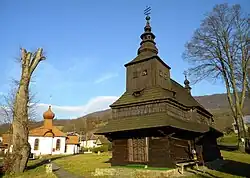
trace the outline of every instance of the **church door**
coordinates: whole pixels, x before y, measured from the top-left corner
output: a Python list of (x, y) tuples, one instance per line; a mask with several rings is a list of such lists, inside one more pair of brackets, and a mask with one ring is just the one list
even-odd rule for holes
[(148, 138), (146, 137), (142, 137), (144, 138), (136, 138), (128, 139), (128, 153), (129, 161), (131, 162), (140, 163), (147, 162), (148, 160)]

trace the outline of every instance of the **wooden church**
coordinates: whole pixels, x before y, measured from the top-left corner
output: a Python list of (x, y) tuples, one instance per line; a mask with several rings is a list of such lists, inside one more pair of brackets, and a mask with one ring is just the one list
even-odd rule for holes
[(122, 96), (110, 106), (112, 109), (112, 117), (105, 126), (101, 127), (95, 134), (105, 135), (112, 143), (112, 153), (111, 166), (134, 164), (143, 164), (154, 167), (175, 167), (176, 163), (192, 160), (192, 155), (191, 150), (196, 149), (198, 161), (211, 161), (222, 157), (218, 148), (216, 140), (222, 133), (213, 128), (213, 115), (201, 105), (192, 97), (189, 82), (186, 77), (184, 87), (172, 79), (170, 75), (170, 68), (158, 55), (158, 51), (155, 41), (155, 35), (151, 32), (150, 18), (147, 14), (146, 20), (146, 24), (144, 28), (144, 32), (141, 36), (141, 42), (136, 57), (131, 61), (125, 65), (126, 69), (126, 90)]

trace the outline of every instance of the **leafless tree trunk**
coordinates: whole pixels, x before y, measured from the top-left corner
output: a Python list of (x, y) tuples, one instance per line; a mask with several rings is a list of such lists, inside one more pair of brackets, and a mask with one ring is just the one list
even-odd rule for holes
[[(248, 81), (249, 81), (247, 86), (248, 96), (250, 99), (250, 60), (249, 60), (247, 65), (247, 69)], [(249, 43), (248, 50), (249, 52), (250, 50), (250, 45)], [(250, 39), (249, 38), (249, 40), (250, 40)]]
[(87, 118), (83, 118), (82, 122), (83, 122), (81, 126), (80, 130), (82, 134), (83, 136), (84, 134), (85, 145), (86, 149), (88, 146), (88, 142), (87, 144), (89, 132), (91, 128), (91, 127), (88, 126), (88, 123)]
[[(7, 133), (11, 135), (9, 136), (12, 136), (12, 124), (11, 124), (13, 120), (14, 107), (15, 97), (17, 92), (18, 82), (14, 80), (14, 86), (11, 87), (11, 89), (8, 94), (3, 96), (4, 100), (4, 103), (0, 104), (0, 114), (2, 119), (0, 122), (9, 124), (9, 127)], [(36, 103), (34, 100), (35, 95), (31, 94), (30, 95), (30, 90), (29, 92), (29, 96), (28, 107), (28, 111), (29, 121), (33, 121), (31, 120), (35, 119), (36, 113), (35, 109)], [(8, 150), (9, 152), (12, 144), (12, 140), (11, 137), (8, 141)], [(9, 164), (8, 155), (8, 153), (5, 157), (4, 162), (5, 160), (6, 164)], [(4, 166), (7, 167), (9, 166)]]
[(13, 134), (13, 141), (12, 139), (13, 146), (13, 150), (12, 154), (9, 154), (9, 161), (11, 162), (10, 166), (5, 170), (8, 172), (19, 173), (24, 171), (27, 165), (28, 158), (30, 153), (30, 146), (28, 142), (28, 122), (29, 118), (28, 118), (29, 94), (29, 86), (32, 75), (40, 61), (44, 60), (45, 58), (43, 54), (43, 49), (39, 48), (35, 53), (28, 52), (24, 49), (21, 49), (21, 60), (22, 66), (21, 77), (15, 97), (14, 105), (13, 110), (13, 120), (12, 124)]
[(87, 120), (85, 117), (84, 122), (84, 129), (85, 137), (86, 145), (86, 149), (88, 146), (87, 142), (88, 140), (88, 129)]
[(207, 14), (206, 18), (202, 22), (200, 28), (196, 30), (191, 40), (186, 45), (186, 50), (183, 57), (195, 66), (189, 69), (189, 73), (194, 83), (202, 80), (206, 78), (213, 79), (218, 79), (224, 82), (227, 93), (228, 101), (236, 123), (238, 128), (238, 132), (239, 140), (246, 137), (246, 132), (243, 119), (243, 108), (249, 82), (247, 75), (247, 66), (250, 57), (249, 52), (249, 33), (250, 27), (249, 22), (249, 14), (244, 18), (239, 5), (234, 5), (230, 7), (226, 4), (219, 5), (216, 5), (211, 13)]

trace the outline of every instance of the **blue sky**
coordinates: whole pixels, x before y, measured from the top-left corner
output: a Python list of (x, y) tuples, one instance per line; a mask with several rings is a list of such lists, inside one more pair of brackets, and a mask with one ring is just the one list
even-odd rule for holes
[[(0, 0), (0, 95), (8, 92), (12, 78), (19, 79), (20, 71), (20, 65), (14, 61), (20, 55), (19, 48), (23, 47), (32, 51), (39, 47), (43, 47), (48, 60), (41, 62), (33, 77), (32, 88), (40, 107), (39, 113), (43, 111), (49, 103), (53, 105), (58, 118), (73, 118), (94, 111), (106, 108), (125, 91), (125, 69), (124, 64), (133, 59), (136, 55), (145, 21), (143, 10), (148, 5), (152, 7), (151, 24), (153, 32), (156, 36), (156, 41), (160, 56), (171, 68), (171, 77), (180, 83), (184, 80), (183, 72), (190, 66), (183, 61), (181, 56), (184, 50), (185, 43), (191, 38), (194, 31), (198, 27), (206, 12), (210, 12), (215, 4), (228, 2), (230, 4), (240, 3), (244, 12), (250, 12), (250, 0), (221, 0), (201, 1), (195, 0), (183, 1), (179, 0), (139, 1), (130, 0), (126, 1), (111, 0), (107, 1), (63, 0), (45, 0), (41, 1), (27, 0), (22, 1)], [(214, 84), (205, 81), (192, 86), (192, 95), (205, 95), (224, 92), (224, 87), (218, 83)], [(37, 114), (39, 119), (41, 114)]]

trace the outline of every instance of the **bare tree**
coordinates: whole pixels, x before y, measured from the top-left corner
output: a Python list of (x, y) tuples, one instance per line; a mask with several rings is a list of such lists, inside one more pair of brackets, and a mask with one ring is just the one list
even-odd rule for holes
[[(25, 49), (21, 48), (21, 56), (20, 60), (21, 64), (21, 78), (18, 84), (17, 93), (16, 91), (13, 107), (13, 118), (12, 125), (13, 139), (12, 137), (13, 150), (12, 154), (8, 154), (8, 158), (4, 160), (8, 160), (8, 166), (4, 166), (7, 172), (19, 173), (24, 171), (27, 165), (28, 158), (30, 153), (30, 146), (28, 142), (28, 120), (29, 122), (28, 111), (30, 98), (29, 91), (29, 87), (32, 75), (38, 65), (41, 61), (45, 59), (42, 48), (39, 48), (36, 52), (32, 53), (33, 52), (27, 52)], [(6, 161), (4, 164), (7, 165)]]
[(239, 140), (246, 137), (246, 132), (243, 119), (243, 112), (244, 102), (249, 82), (247, 75), (247, 65), (249, 61), (249, 31), (250, 27), (249, 22), (249, 15), (244, 15), (241, 11), (240, 5), (227, 6), (228, 4), (215, 5), (212, 12), (208, 13), (198, 29), (194, 33), (193, 37), (186, 45), (186, 49), (183, 55), (185, 59), (193, 65), (189, 70), (189, 74), (193, 83), (199, 82), (204, 79), (213, 79), (223, 81), (227, 92), (228, 101), (236, 123), (238, 128), (238, 132)]
[[(248, 72), (248, 85), (247, 86), (248, 96), (250, 99), (250, 61), (248, 61), (247, 74)], [(248, 51), (250, 51), (250, 44), (248, 47)]]
[(84, 138), (86, 142), (85, 141), (85, 145), (86, 149), (88, 145), (88, 141), (90, 137), (93, 134), (91, 133), (95, 127), (93, 123), (91, 122), (91, 118), (84, 117), (86, 118), (82, 118), (79, 120), (81, 124), (81, 127), (79, 128), (81, 136), (81, 138), (82, 138), (84, 134)]
[[(13, 80), (10, 91), (9, 91), (7, 95), (3, 95), (3, 103), (0, 104), (0, 113), (2, 120), (0, 120), (0, 122), (5, 123), (12, 123), (13, 119), (14, 107), (15, 99), (17, 91), (19, 84), (19, 82), (15, 80)], [(29, 121), (32, 121), (36, 119), (36, 107), (37, 101), (35, 101), (35, 94), (31, 92), (30, 88), (29, 90), (29, 94), (28, 109), (28, 117)]]

